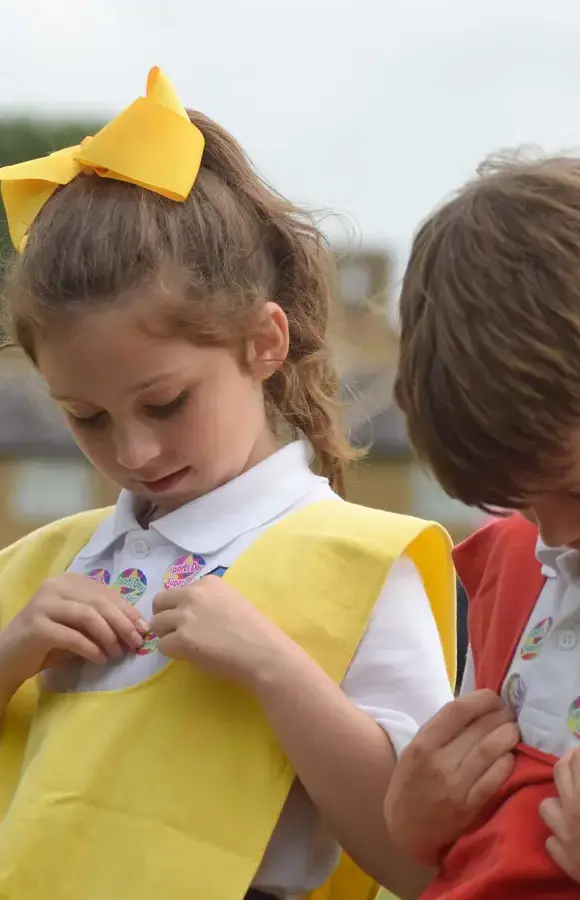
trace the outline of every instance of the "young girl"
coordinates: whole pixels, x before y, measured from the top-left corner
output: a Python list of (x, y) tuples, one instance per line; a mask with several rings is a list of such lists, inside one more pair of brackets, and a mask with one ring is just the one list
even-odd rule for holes
[[(454, 591), (447, 538), (436, 525), (344, 504), (337, 495), (350, 451), (336, 423), (337, 385), (326, 336), (330, 286), (328, 257), (319, 233), (306, 217), (262, 183), (231, 136), (199, 113), (186, 113), (162, 73), (152, 69), (144, 96), (91, 139), (43, 159), (0, 169), (10, 232), (19, 254), (6, 283), (11, 333), (42, 374), (87, 459), (122, 489), (115, 510), (82, 514), (39, 531), (0, 554), (0, 709), (6, 713), (0, 747), (0, 895), (7, 900), (137, 898), (227, 899), (302, 894), (323, 884), (338, 863), (338, 843), (378, 880), (387, 880), (390, 864), (381, 804), (396, 758), (421, 724), (452, 696)], [(352, 900), (373, 895), (373, 884), (345, 862), (334, 882)], [(313, 474), (305, 438), (322, 474)]]

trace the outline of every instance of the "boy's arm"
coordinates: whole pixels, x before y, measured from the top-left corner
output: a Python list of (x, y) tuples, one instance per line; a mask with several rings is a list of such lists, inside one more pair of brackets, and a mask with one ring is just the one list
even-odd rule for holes
[(418, 900), (437, 875), (436, 868), (422, 866), (413, 861), (408, 855), (403, 853), (400, 847), (395, 841), (391, 841), (389, 846), (386, 850), (385, 868), (391, 871), (392, 875), (384, 885), (388, 892), (387, 896), (380, 894), (380, 900)]

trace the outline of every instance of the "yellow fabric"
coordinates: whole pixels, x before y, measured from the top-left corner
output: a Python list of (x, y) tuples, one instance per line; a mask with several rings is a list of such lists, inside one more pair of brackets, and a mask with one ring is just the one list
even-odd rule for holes
[(65, 185), (83, 171), (89, 171), (103, 177), (136, 184), (176, 201), (184, 201), (194, 185), (201, 163), (205, 140), (200, 130), (190, 121), (171, 84), (163, 73), (156, 67), (149, 72), (145, 97), (140, 97), (94, 136), (86, 138), (80, 145), (60, 150), (45, 157), (0, 168), (1, 191), (12, 241), (17, 250), (23, 249), (30, 226), (46, 202), (58, 187)]
[[(80, 694), (42, 695), (33, 716), (35, 688), (27, 684), (10, 705), (0, 745), (0, 900), (80, 900), (100, 900), (117, 897), (127, 900), (157, 900), (161, 896), (179, 900), (242, 900), (273, 832), (294, 776), (255, 700), (238, 687), (218, 682), (185, 663), (174, 662), (142, 684), (122, 690)], [(224, 576), (304, 648), (336, 682), (342, 680), (366, 626), (391, 563), (406, 551), (417, 564), (428, 588), (445, 650), (451, 679), (454, 674), (454, 581), (448, 536), (438, 527), (409, 518), (330, 501), (314, 504), (282, 520), (262, 535)], [(66, 569), (107, 511), (82, 514), (46, 528), (0, 554), (0, 627), (4, 627), (46, 578)], [(313, 896), (318, 900), (372, 900), (378, 888), (346, 858), (329, 883)]]

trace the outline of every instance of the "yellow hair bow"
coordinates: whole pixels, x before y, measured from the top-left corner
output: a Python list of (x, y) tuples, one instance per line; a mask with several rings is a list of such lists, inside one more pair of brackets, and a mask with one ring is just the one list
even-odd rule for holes
[(191, 123), (170, 82), (158, 67), (154, 67), (149, 72), (145, 97), (140, 97), (95, 135), (87, 138), (80, 145), (60, 150), (42, 158), (0, 168), (1, 191), (12, 241), (18, 251), (23, 249), (30, 226), (46, 202), (58, 187), (65, 185), (83, 171), (89, 171), (103, 177), (132, 183), (182, 203), (191, 192), (200, 168), (204, 146), (204, 138), (200, 130)]

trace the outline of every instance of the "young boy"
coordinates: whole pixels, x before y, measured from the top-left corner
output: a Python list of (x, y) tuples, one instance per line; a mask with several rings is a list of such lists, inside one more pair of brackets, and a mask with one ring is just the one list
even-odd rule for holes
[[(425, 222), (416, 237), (401, 293), (402, 341), (397, 393), (414, 446), (450, 495), (480, 509), (522, 511), (495, 521), (457, 549), (456, 566), (470, 599), (470, 649), (464, 679), (465, 695), (431, 721), (403, 755), (385, 805), (392, 835), (422, 863), (437, 864), (439, 873), (424, 895), (425, 900), (533, 900), (580, 896), (580, 159), (550, 159), (539, 162), (517, 161), (492, 164)], [(509, 725), (498, 728), (483, 742), (476, 740), (491, 692), (499, 693), (517, 721), (522, 741), (511, 755)]]

